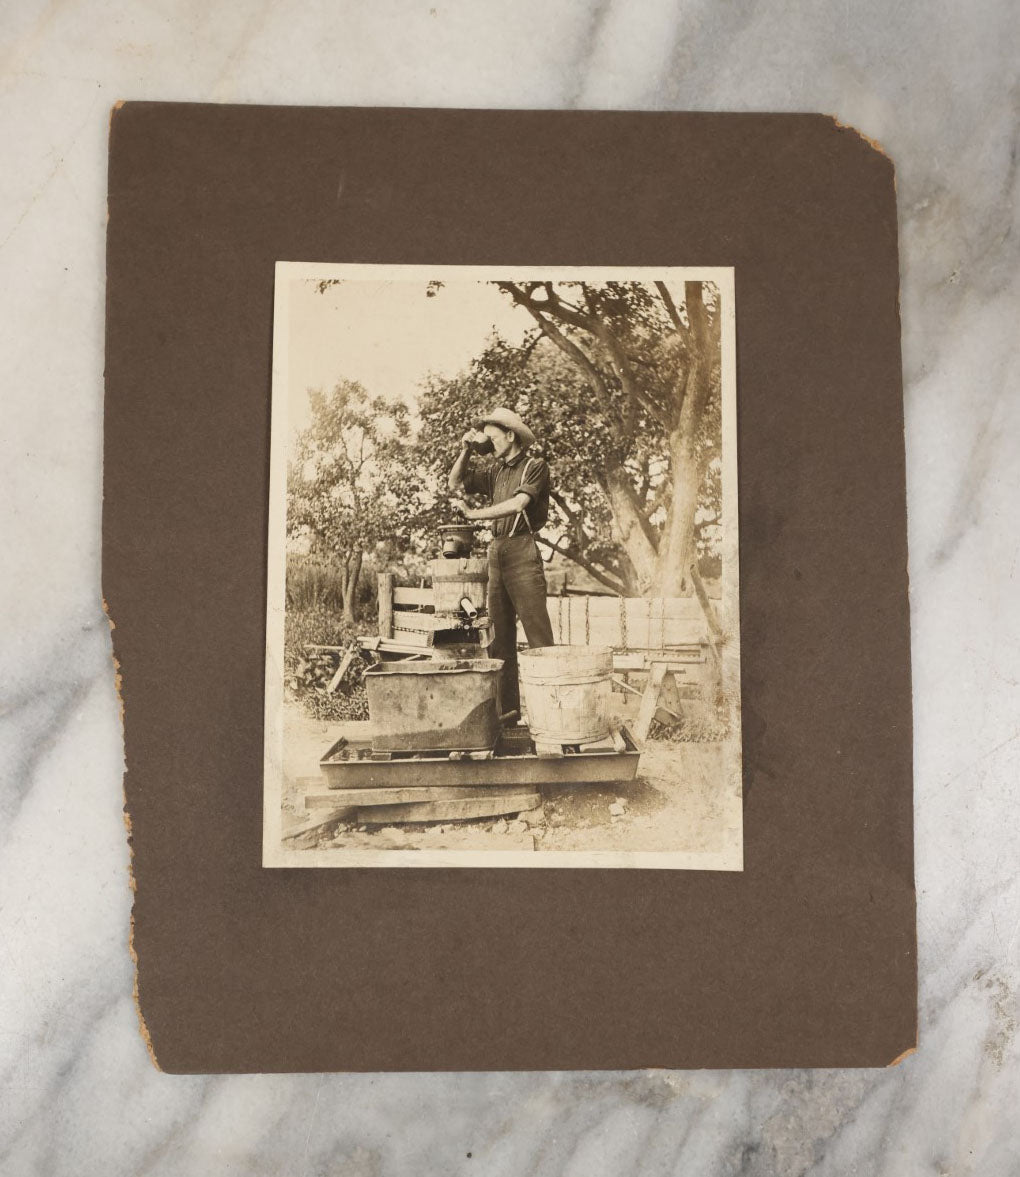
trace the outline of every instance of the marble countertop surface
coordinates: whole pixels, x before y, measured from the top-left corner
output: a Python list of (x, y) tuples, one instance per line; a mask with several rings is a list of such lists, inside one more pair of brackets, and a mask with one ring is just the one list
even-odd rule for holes
[[(23, 0), (0, 7), (0, 304), (0, 489), (0, 1175), (517, 1174), (1003, 1175), (1020, 1173), (1020, 1093), (1016, 1001), (1020, 944), (1020, 797), (1020, 410), (1017, 188), (1020, 20), (1011, 0), (887, 4), (871, 0), (737, 0), (381, 1), (264, 0), (216, 5), (184, 0)], [(884, 1071), (679, 1072), (173, 1077), (154, 1070), (138, 1032), (127, 938), (129, 911), (120, 722), (100, 587), (100, 534), (106, 138), (110, 105), (125, 98), (286, 103), (809, 111), (829, 112), (879, 141), (896, 163), (900, 222), (915, 708), (917, 890), (919, 906), (920, 1051)]]

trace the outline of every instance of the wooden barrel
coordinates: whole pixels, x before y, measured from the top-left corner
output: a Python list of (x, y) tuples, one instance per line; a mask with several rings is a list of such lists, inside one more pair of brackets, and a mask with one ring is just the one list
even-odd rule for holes
[(462, 598), (467, 597), (478, 610), (485, 609), (487, 585), (487, 561), (483, 559), (462, 558), (458, 559), (438, 559), (430, 561), (430, 570), (436, 612), (453, 613), (461, 611)]
[(519, 655), (519, 671), (524, 703), (532, 736), (544, 741), (567, 744), (601, 740), (610, 734), (612, 654), (609, 647), (569, 646), (554, 646), (522, 651)]

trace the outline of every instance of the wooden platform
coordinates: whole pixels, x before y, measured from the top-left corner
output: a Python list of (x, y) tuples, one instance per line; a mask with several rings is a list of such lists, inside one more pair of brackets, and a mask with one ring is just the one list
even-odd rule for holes
[(536, 808), (542, 803), (539, 793), (497, 792), (491, 796), (479, 796), (477, 790), (460, 790), (474, 794), (469, 797), (454, 799), (450, 798), (412, 803), (394, 803), (356, 808), (356, 819), (361, 824), (397, 824), (405, 822), (420, 822), (460, 820), (512, 815)]
[(618, 738), (625, 748), (621, 752), (611, 739), (596, 750), (564, 750), (555, 756), (537, 755), (525, 726), (505, 730), (491, 760), (453, 759), (444, 756), (406, 757), (380, 761), (366, 758), (371, 746), (369, 740), (340, 740), (330, 748), (320, 764), (322, 778), (303, 778), (305, 810), (350, 810), (358, 824), (442, 821), (481, 818), (520, 813), (540, 806), (544, 783), (622, 781), (635, 778), (640, 754), (625, 730)]

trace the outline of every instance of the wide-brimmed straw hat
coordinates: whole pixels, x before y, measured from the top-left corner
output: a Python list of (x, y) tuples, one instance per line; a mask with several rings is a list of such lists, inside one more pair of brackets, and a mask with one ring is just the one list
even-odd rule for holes
[(499, 407), (492, 410), (476, 419), (474, 423), (475, 428), (481, 429), (485, 424), (494, 424), (502, 428), (513, 432), (522, 446), (527, 447), (535, 443), (537, 437), (517, 413), (504, 407)]

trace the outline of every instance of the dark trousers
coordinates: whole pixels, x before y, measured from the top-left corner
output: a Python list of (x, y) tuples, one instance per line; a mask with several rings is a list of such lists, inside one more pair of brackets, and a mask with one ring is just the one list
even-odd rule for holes
[(520, 708), (516, 631), (516, 619), (520, 618), (529, 646), (533, 648), (554, 645), (552, 627), (546, 607), (546, 584), (543, 564), (532, 534), (526, 533), (517, 536), (496, 538), (490, 544), (488, 554), (487, 610), (493, 626), (493, 639), (488, 651), (490, 657), (505, 660), (501, 680), (501, 707), (504, 712)]

